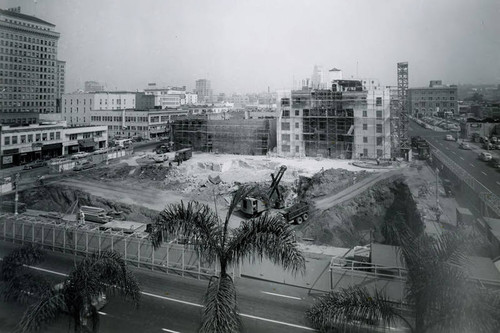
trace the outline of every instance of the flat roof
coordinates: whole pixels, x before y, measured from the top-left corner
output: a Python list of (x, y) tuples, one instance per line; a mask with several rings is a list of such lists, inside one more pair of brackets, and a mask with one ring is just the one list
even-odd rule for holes
[(406, 268), (406, 265), (399, 250), (399, 247), (374, 243), (371, 246), (371, 263), (377, 265), (385, 267), (395, 267)]
[(36, 17), (8, 10), (0, 9), (0, 14), (13, 17), (20, 19), (27, 20), (55, 27), (55, 25), (46, 21), (40, 19)]
[(469, 256), (466, 264), (467, 273), (468, 273), (470, 277), (479, 279), (484, 280), (488, 280), (500, 282), (500, 273), (496, 267), (493, 261), (489, 258), (483, 257)]

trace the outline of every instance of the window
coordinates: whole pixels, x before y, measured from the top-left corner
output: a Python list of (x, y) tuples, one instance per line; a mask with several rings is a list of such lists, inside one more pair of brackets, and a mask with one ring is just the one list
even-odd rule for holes
[(70, 134), (69, 139), (70, 140), (77, 140), (77, 134)]
[(368, 155), (368, 150), (369, 149), (365, 148), (363, 150), (363, 156), (367, 157)]
[(299, 137), (300, 139), (300, 135), (298, 134), (295, 135), (295, 140), (300, 140)]
[(381, 110), (377, 110), (376, 113), (376, 118), (378, 119), (382, 119), (382, 112)]
[(290, 123), (286, 122), (282, 122), (281, 125), (281, 129), (284, 130), (290, 130)]
[(298, 153), (299, 153), (300, 149), (300, 147), (299, 146), (295, 146), (295, 152)]
[(295, 110), (295, 116), (299, 116), (300, 114), (300, 110)]
[(376, 97), (376, 106), (382, 106), (382, 98), (380, 97)]
[(282, 151), (285, 152), (290, 152), (290, 145), (282, 145)]
[(377, 136), (376, 141), (377, 146), (382, 146), (383, 142), (383, 137), (378, 137)]
[(290, 141), (290, 134), (282, 134), (282, 141)]
[(12, 136), (12, 144), (17, 144), (18, 143), (18, 139), (17, 134), (16, 136)]
[(55, 138), (55, 133), (54, 132), (50, 132), (50, 136), (49, 134), (50, 138), (50, 140), (54, 140)]
[(28, 143), (32, 143), (33, 141), (33, 134), (28, 134), (27, 138), (28, 142)]
[(90, 133), (84, 133), (83, 136), (83, 138), (90, 138), (91, 137)]
[(368, 143), (368, 137), (364, 136), (366, 137), (363, 137), (363, 143)]
[(36, 135), (36, 142), (42, 141), (41, 140), (41, 135), (42, 134), (38, 133)]
[(59, 140), (60, 138), (60, 132), (56, 132), (56, 140)]
[(26, 135), (21, 135), (20, 138), (20, 142), (22, 143), (26, 143)]
[(6, 136), (5, 138), (4, 136), (4, 144), (6, 145), (10, 145), (10, 137)]
[(381, 149), (377, 149), (377, 157), (382, 157), (383, 155), (383, 151)]
[(288, 110), (283, 110), (282, 113), (282, 117), (289, 117), (290, 115), (290, 111)]
[(363, 110), (363, 114), (362, 115), (363, 117), (367, 117), (367, 111), (365, 110)]
[(297, 128), (298, 129), (300, 125), (298, 122), (295, 122), (295, 128)]
[(46, 141), (47, 139), (47, 133), (42, 133), (42, 141)]
[(376, 127), (376, 133), (382, 133), (382, 124), (377, 124)]
[(365, 124), (367, 123), (363, 124), (363, 130), (367, 130), (367, 124)]

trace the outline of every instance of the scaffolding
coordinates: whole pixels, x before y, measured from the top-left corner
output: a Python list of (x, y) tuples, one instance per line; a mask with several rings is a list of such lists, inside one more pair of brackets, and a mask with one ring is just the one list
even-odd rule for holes
[(272, 134), (275, 123), (275, 119), (242, 119), (210, 120), (205, 116), (201, 116), (178, 120), (172, 125), (174, 142), (177, 149), (191, 147), (196, 151), (252, 155), (266, 155), (275, 145)]
[(409, 120), (408, 109), (408, 62), (401, 62), (397, 64), (398, 82), (398, 87), (399, 121), (398, 128), (399, 144), (401, 152), (405, 156), (409, 152), (410, 148), (410, 143), (408, 135)]

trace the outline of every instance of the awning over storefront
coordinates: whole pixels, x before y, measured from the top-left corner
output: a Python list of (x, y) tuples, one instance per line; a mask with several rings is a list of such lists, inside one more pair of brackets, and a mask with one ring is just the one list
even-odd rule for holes
[(62, 149), (62, 143), (53, 143), (55, 144), (50, 144), (44, 145), (43, 144), (42, 151), (56, 149)]
[(95, 144), (94, 139), (90, 138), (86, 138), (88, 139), (78, 140), (78, 143), (81, 148), (82, 147), (86, 148), (89, 147), (94, 147)]

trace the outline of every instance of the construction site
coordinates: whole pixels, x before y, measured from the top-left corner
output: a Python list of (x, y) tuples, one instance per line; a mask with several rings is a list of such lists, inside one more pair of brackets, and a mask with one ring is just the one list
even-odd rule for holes
[[(469, 255), (479, 258), (471, 276), (488, 288), (500, 288), (500, 274), (493, 259), (500, 255), (487, 230), (477, 229), (484, 216), (494, 220), (500, 218), (499, 208), (463, 176), (457, 176), (458, 169), (437, 151), (426, 146), (425, 158), (409, 158), (408, 120), (404, 114), (404, 94), (400, 94), (398, 107), (389, 99), (389, 89), (376, 90), (368, 99), (360, 81), (339, 81), (334, 89), (292, 94), (291, 100), (283, 98), (276, 139), (272, 134), (272, 119), (245, 120), (247, 126), (239, 126), (236, 120), (209, 120), (203, 117), (192, 117), (175, 123), (173, 130), (173, 145), (177, 151), (133, 150), (88, 170), (72, 171), (53, 169), (42, 184), (27, 176), (3, 197), (0, 238), (17, 243), (35, 242), (47, 249), (84, 256), (91, 252), (112, 249), (121, 253), (129, 264), (166, 273), (205, 279), (217, 272), (217, 267), (204, 262), (187, 239), (178, 234), (156, 250), (152, 248), (148, 230), (160, 211), (170, 204), (195, 200), (212, 208), (221, 216), (225, 216), (233, 194), (241, 185), (251, 185), (265, 193), (266, 200), (260, 197), (245, 198), (230, 220), (229, 228), (238, 228), (242, 220), (268, 213), (286, 220), (306, 258), (306, 275), (300, 276), (274, 270), (271, 262), (250, 262), (231, 268), (234, 277), (245, 276), (324, 291), (361, 283), (371, 289), (386, 288), (394, 300), (402, 300), (407, 271), (391, 242), (387, 226), (399, 219), (415, 232), (435, 237), (448, 230), (464, 229), (480, 239), (480, 245)], [(364, 130), (365, 125), (374, 127), (374, 138), (382, 136), (383, 142), (368, 153), (355, 132)], [(364, 111), (372, 102), (374, 115), (372, 122), (364, 120)], [(468, 185), (477, 200), (463, 199), (460, 194)], [(450, 193), (445, 178), (457, 177), (457, 186)], [(289, 144), (295, 136), (294, 128), (302, 133), (296, 142)], [(287, 147), (298, 155), (280, 154)], [(474, 207), (480, 207), (484, 215), (476, 216)], [(437, 167), (440, 171), (440, 178), (433, 172)]]

